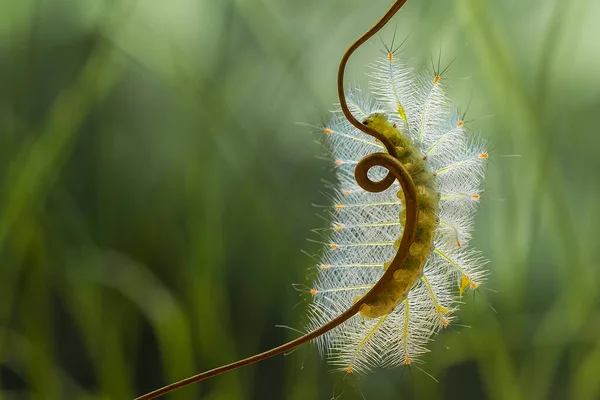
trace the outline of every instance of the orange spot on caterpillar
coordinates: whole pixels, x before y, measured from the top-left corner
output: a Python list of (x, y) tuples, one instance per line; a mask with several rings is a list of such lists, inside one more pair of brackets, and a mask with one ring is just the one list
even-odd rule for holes
[(339, 159), (338, 158), (335, 162), (336, 166), (337, 164), (338, 166), (343, 164), (344, 163), (343, 160)]
[(441, 77), (439, 76), (441, 75), (436, 75), (434, 79), (434, 84), (437, 84), (439, 81)]
[(392, 62), (393, 58), (393, 54), (392, 52), (388, 52), (388, 58), (390, 63)]
[(353, 370), (352, 366), (348, 366), (346, 370), (347, 373), (349, 374), (353, 372)]
[(330, 243), (330, 248), (333, 249), (337, 249), (339, 246), (337, 244), (333, 243), (331, 245)]
[(480, 199), (480, 195), (478, 194), (473, 194), (471, 197), (473, 198), (471, 199), (478, 200)]
[(394, 123), (393, 126), (393, 128), (397, 128), (397, 124)]
[(331, 266), (327, 264), (323, 264), (319, 267), (322, 269), (326, 269), (330, 267)]
[(446, 314), (450, 312), (450, 310), (438, 304), (436, 304), (436, 306), (439, 316), (441, 324), (445, 327), (449, 325), (449, 322), (445, 315)]
[(457, 245), (458, 247), (462, 247), (462, 246), (461, 242), (457, 240)]
[(460, 127), (464, 125), (464, 121), (460, 120), (462, 121), (460, 121), (457, 123), (457, 127)]
[(315, 289), (311, 289), (310, 292), (311, 295), (315, 295), (319, 292)]
[(343, 225), (335, 225), (335, 227), (333, 227), (337, 230), (339, 230), (343, 229)]
[(407, 355), (405, 358), (405, 365), (410, 365), (410, 363), (411, 363), (409, 358), (408, 357)]
[(329, 134), (333, 133), (333, 132), (332, 130), (328, 128), (324, 128), (324, 133)]
[(336, 209), (340, 209), (344, 208), (344, 205), (340, 204), (336, 204), (335, 207)]
[(473, 289), (475, 289), (479, 286), (474, 282), (470, 282), (472, 283), (470, 284)]
[(479, 156), (480, 159), (487, 159), (489, 156), (487, 152), (483, 153), (482, 152)]
[(350, 190), (344, 190), (343, 193), (345, 195), (349, 195), (353, 192)]

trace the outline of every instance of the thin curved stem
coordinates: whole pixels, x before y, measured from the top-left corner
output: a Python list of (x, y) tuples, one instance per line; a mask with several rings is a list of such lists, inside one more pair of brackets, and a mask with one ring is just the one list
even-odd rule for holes
[[(345, 97), (343, 84), (345, 68), (349, 58), (356, 49), (381, 29), (407, 0), (398, 0), (391, 7), (385, 15), (368, 31), (349, 47), (343, 56), (338, 71), (338, 92), (341, 108), (348, 121), (363, 132), (376, 138), (384, 144), (389, 154), (383, 153), (370, 154), (359, 161), (355, 169), (355, 177), (359, 185), (365, 190), (372, 192), (380, 192), (389, 188), (396, 178), (399, 182), (403, 191), (406, 204), (406, 221), (401, 242), (399, 249), (390, 266), (378, 282), (366, 294), (343, 313), (326, 324), (302, 336), (282, 345), (269, 350), (235, 362), (198, 374), (161, 388), (136, 398), (135, 400), (149, 400), (205, 379), (255, 363), (285, 352), (312, 340), (333, 329), (357, 314), (360, 310), (361, 306), (372, 299), (393, 277), (393, 273), (401, 267), (409, 255), (409, 249), (414, 240), (417, 226), (418, 208), (417, 197), (414, 183), (410, 175), (398, 160), (395, 148), (387, 138), (376, 131), (360, 123), (349, 111)], [(368, 176), (369, 169), (375, 166), (379, 166), (387, 169), (389, 173), (382, 181), (372, 181)]]
[(383, 135), (372, 128), (365, 126), (353, 116), (348, 107), (344, 91), (344, 74), (347, 63), (351, 55), (365, 42), (383, 28), (400, 8), (405, 4), (407, 0), (397, 0), (388, 11), (375, 25), (352, 44), (347, 50), (340, 61), (337, 78), (337, 85), (338, 95), (342, 112), (349, 122), (358, 129), (367, 134), (374, 137), (383, 143), (388, 153), (397, 158), (397, 151), (388, 138)]

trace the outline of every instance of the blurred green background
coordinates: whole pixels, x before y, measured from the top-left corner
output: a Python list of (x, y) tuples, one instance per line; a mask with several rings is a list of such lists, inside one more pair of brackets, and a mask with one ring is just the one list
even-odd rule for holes
[[(392, 0), (111, 0), (0, 0), (0, 399), (128, 399), (169, 382), (262, 351), (298, 335), (276, 324), (302, 329), (306, 304), (291, 283), (309, 284), (314, 261), (300, 251), (318, 255), (320, 245), (304, 240), (315, 236), (309, 230), (327, 225), (313, 204), (328, 204), (322, 180), (333, 180), (331, 163), (321, 157), (320, 134), (295, 122), (321, 124), (336, 100), (335, 77), (338, 62), (346, 47), (381, 16)], [(414, 67), (425, 64), (442, 49), (442, 63), (454, 61), (446, 76), (450, 96), (464, 109), (472, 98), (467, 125), (488, 139), (492, 148), (486, 190), (476, 222), (475, 245), (491, 259), (489, 283), (463, 305), (459, 324), (438, 335), (420, 367), (438, 379), (438, 384), (419, 369), (380, 371), (358, 380), (331, 373), (312, 345), (173, 394), (170, 399), (328, 399), (341, 395), (343, 399), (600, 399), (599, 201), (600, 141), (600, 3), (590, 0), (410, 0), (381, 35), (389, 44), (396, 26), (399, 38), (409, 37), (403, 54)], [(346, 82), (366, 85), (367, 64), (377, 56), (382, 43), (373, 38), (351, 59)]]

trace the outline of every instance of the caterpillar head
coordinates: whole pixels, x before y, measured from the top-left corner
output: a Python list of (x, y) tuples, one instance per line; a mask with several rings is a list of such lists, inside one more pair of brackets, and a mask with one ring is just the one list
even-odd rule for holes
[(397, 128), (396, 124), (389, 122), (388, 118), (386, 113), (381, 112), (374, 112), (362, 121), (362, 124), (371, 128), (387, 137), (387, 138), (396, 142), (396, 136), (395, 131)]
[(376, 112), (366, 117), (362, 122), (363, 125), (370, 127), (376, 130), (380, 130), (377, 128), (380, 128), (389, 125), (388, 119), (386, 114), (381, 112)]

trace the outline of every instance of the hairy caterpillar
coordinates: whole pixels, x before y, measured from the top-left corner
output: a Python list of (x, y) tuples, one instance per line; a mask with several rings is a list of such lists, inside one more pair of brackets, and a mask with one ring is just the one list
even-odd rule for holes
[[(421, 75), (397, 60), (393, 51), (389, 52), (373, 65), (371, 88), (376, 97), (375, 101), (368, 100), (359, 89), (350, 92), (347, 99), (351, 112), (365, 125), (371, 127), (390, 141), (396, 149), (398, 159), (409, 173), (415, 185), (418, 199), (418, 221), (415, 239), (403, 266), (377, 295), (362, 305), (358, 314), (317, 340), (322, 352), (328, 354), (333, 365), (348, 372), (365, 372), (376, 366), (389, 367), (410, 363), (426, 351), (425, 347), (431, 336), (450, 323), (457, 306), (457, 300), (469, 288), (474, 289), (484, 281), (485, 273), (481, 268), (486, 262), (477, 252), (468, 248), (472, 227), (472, 219), (480, 196), (479, 189), (488, 155), (481, 139), (466, 132), (462, 117), (453, 110), (443, 90), (440, 73)], [(398, 247), (405, 221), (404, 196), (397, 184), (380, 193), (369, 193), (354, 183), (353, 168), (361, 158), (375, 151), (386, 151), (379, 141), (365, 135), (336, 112), (332, 122), (324, 130), (333, 155), (341, 188), (337, 190), (329, 242), (320, 264), (318, 276), (312, 289), (313, 301), (310, 307), (308, 330), (321, 326), (348, 308), (373, 287), (387, 268)], [(380, 171), (375, 178), (382, 179), (386, 171)]]

